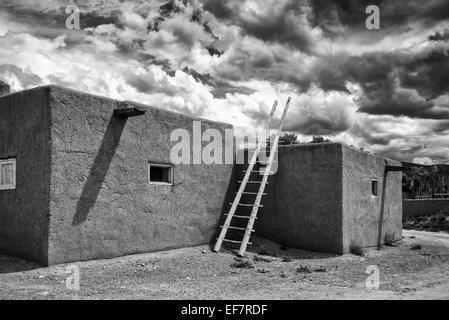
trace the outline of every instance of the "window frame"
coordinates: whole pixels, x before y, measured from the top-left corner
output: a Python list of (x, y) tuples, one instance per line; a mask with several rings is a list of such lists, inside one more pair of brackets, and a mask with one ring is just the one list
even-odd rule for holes
[[(174, 166), (170, 164), (148, 162), (148, 166), (147, 170), (148, 174), (148, 183), (151, 185), (167, 186), (171, 186), (173, 185), (174, 177)], [(169, 181), (170, 182), (160, 181), (151, 181), (151, 167), (161, 168), (165, 169), (169, 169), (169, 175), (168, 173)]]
[[(379, 197), (379, 180), (376, 178), (372, 178), (371, 181), (371, 196), (377, 198)], [(375, 182), (375, 188), (376, 194), (373, 193), (374, 189), (373, 187), (374, 185)]]
[[(7, 190), (15, 190), (16, 188), (16, 158), (9, 158), (7, 159), (0, 159), (0, 191)], [(1, 167), (4, 165), (13, 165), (13, 184), (6, 185), (6, 183), (4, 186), (1, 180)]]

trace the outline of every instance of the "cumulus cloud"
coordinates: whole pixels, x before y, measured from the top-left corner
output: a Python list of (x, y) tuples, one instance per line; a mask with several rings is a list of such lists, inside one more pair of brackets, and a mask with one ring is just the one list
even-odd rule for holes
[(284, 44), (298, 49), (305, 52), (310, 52), (314, 50), (315, 46), (315, 40), (319, 34), (319, 30), (313, 30), (308, 22), (308, 17), (311, 9), (307, 1), (277, 0), (270, 0), (264, 1), (250, 0), (242, 2), (235, 0), (219, 1), (213, 0), (209, 0), (204, 3), (204, 8), (214, 14), (219, 18), (232, 21), (235, 24), (241, 27), (243, 33), (253, 36), (266, 42), (272, 42)]
[(416, 52), (412, 52), (400, 50), (393, 53), (376, 52), (359, 56), (351, 56), (345, 53), (326, 57), (317, 61), (316, 67), (312, 69), (313, 73), (310, 77), (312, 82), (316, 82), (320, 87), (326, 90), (348, 91), (348, 83), (356, 84), (354, 92), (358, 97), (359, 110), (370, 114), (403, 115), (418, 118), (444, 119), (449, 116), (446, 100), (441, 98), (447, 93), (448, 87), (444, 84), (448, 82), (449, 67), (448, 63), (449, 59), (448, 48), (442, 47), (432, 47)]
[(36, 74), (33, 73), (29, 70), (24, 70), (21, 68), (11, 64), (0, 64), (0, 78), (4, 79), (11, 87), (14, 91), (22, 90), (22, 89), (41, 85), (43, 82), (41, 78)]
[(427, 165), (431, 165), (435, 164), (433, 160), (431, 158), (427, 157), (420, 158), (418, 157), (412, 160), (412, 162), (419, 164)]
[(352, 96), (348, 94), (339, 92), (333, 92), (327, 93), (320, 89), (313, 87), (310, 91), (295, 98), (291, 108), (288, 119), (285, 126), (285, 130), (299, 132), (305, 135), (334, 135), (347, 130), (352, 126), (354, 119), (356, 108)]
[(333, 37), (358, 32), (369, 34), (365, 27), (365, 21), (367, 16), (365, 13), (365, 8), (370, 5), (378, 5), (381, 15), (381, 28), (377, 33), (377, 37), (385, 37), (392, 33), (403, 32), (410, 28), (417, 28), (424, 27), (429, 28), (449, 18), (449, 7), (446, 0), (434, 0), (430, 1), (418, 0), (402, 1), (374, 0), (315, 0), (310, 2), (313, 9), (313, 26), (319, 26), (326, 32), (327, 36)]
[[(21, 1), (3, 0), (0, 5), (0, 77), (12, 84), (12, 90), (20, 90), (48, 83), (53, 83), (117, 99), (132, 100), (179, 112), (234, 124), (237, 134), (249, 134), (263, 125), (274, 99), (284, 102), (288, 96), (292, 96), (292, 104), (285, 130), (297, 133), (306, 140), (312, 135), (327, 135), (334, 140), (352, 144), (399, 160), (448, 162), (449, 110), (449, 40), (449, 6), (446, 0), (377, 1), (281, 0), (189, 0), (76, 1), (81, 11), (81, 30), (66, 30), (65, 25), (67, 0)], [(365, 9), (368, 4), (378, 4), (381, 11), (381, 30), (370, 31), (365, 28)]]

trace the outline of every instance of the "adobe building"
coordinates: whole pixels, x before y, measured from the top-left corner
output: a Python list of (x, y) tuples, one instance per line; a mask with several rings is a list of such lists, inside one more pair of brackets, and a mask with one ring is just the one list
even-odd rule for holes
[[(267, 194), (264, 198), (255, 223), (255, 235), (268, 239), (289, 247), (342, 254), (351, 252), (351, 247), (365, 248), (381, 246), (389, 242), (399, 241), (402, 237), (402, 175), (400, 162), (384, 158), (338, 143), (314, 143), (312, 144), (298, 144), (279, 147), (277, 172), (269, 178), (269, 183), (265, 189)], [(241, 201), (251, 202), (249, 198)]]
[[(144, 114), (133, 117), (122, 116), (114, 111), (123, 107), (121, 102), (53, 86), (45, 86), (0, 97), (0, 159), (11, 166), (2, 166), (2, 173), (8, 171), (16, 177), (2, 182), (3, 188), (0, 192), (0, 252), (50, 265), (66, 262), (104, 258), (208, 243), (212, 239), (231, 180), (233, 165), (173, 165), (170, 161), (171, 142), (170, 135), (173, 130), (181, 128), (191, 131), (194, 118), (145, 106), (135, 106), (124, 110)], [(222, 132), (233, 127), (229, 125), (201, 119), (202, 129), (214, 128)], [(7, 187), (11, 179), (16, 181)]]
[[(170, 141), (170, 134), (181, 127), (191, 133), (194, 120), (200, 120), (202, 131), (212, 127), (224, 135), (225, 130), (232, 129), (232, 125), (194, 118), (134, 103), (118, 101), (54, 86), (46, 86), (9, 94), (0, 97), (0, 253), (36, 261), (43, 265), (104, 258), (205, 244), (214, 242), (219, 223), (234, 198), (241, 164), (172, 164), (169, 153), (176, 142)], [(355, 244), (364, 247), (376, 246), (379, 238), (383, 244), (387, 237), (401, 238), (402, 203), (401, 198), (401, 173), (387, 171), (401, 164), (338, 144), (314, 144), (279, 147), (279, 172), (270, 178), (255, 228), (256, 234), (288, 246), (319, 251), (345, 253)]]

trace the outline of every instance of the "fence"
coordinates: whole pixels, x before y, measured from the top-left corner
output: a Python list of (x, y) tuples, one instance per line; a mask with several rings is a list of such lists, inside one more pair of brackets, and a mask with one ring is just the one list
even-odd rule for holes
[(403, 218), (409, 217), (413, 217), (434, 214), (443, 211), (449, 211), (449, 199), (403, 199)]

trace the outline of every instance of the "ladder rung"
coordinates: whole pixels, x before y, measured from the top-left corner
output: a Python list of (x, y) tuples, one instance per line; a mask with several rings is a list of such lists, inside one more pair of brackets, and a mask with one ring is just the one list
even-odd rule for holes
[[(242, 194), (247, 194), (256, 195), (260, 193), (255, 192), (242, 192)], [(267, 195), (267, 193), (262, 193), (262, 195)]]
[[(238, 206), (252, 207), (256, 206), (253, 204), (244, 204), (238, 203)], [(263, 207), (263, 205), (259, 205), (258, 207)], [(231, 205), (234, 203), (230, 203)]]
[(240, 244), (241, 242), (242, 241), (237, 241), (233, 240), (223, 239), (224, 242), (236, 243)]
[[(240, 230), (241, 231), (246, 231), (246, 228), (237, 227), (231, 226), (229, 226), (228, 229)], [(255, 230), (250, 231), (253, 232), (255, 232)], [(222, 228), (223, 228), (223, 226), (219, 226)]]
[[(233, 215), (233, 217), (245, 219), (249, 219), (251, 217), (249, 216), (243, 216), (237, 215)], [(230, 214), (225, 214), (225, 216), (227, 216)], [(254, 218), (257, 219), (257, 217)]]
[[(265, 170), (254, 170), (250, 172), (254, 173), (258, 173), (261, 174), (261, 175), (265, 173)], [(274, 173), (276, 172), (271, 171), (268, 173)], [(246, 173), (246, 169), (245, 171), (242, 172)]]
[[(247, 183), (254, 184), (263, 182), (261, 181), (247, 181)], [(242, 181), (238, 181), (238, 183), (242, 183)], [(266, 184), (269, 184), (267, 181)]]
[[(231, 240), (227, 239), (223, 239), (224, 242), (227, 242), (240, 244), (243, 242), (240, 241)], [(248, 242), (248, 244), (253, 244), (250, 242)]]
[[(237, 227), (230, 226), (228, 227), (229, 229), (240, 230), (245, 231), (246, 229), (245, 228)], [(220, 227), (223, 228), (223, 226)]]

